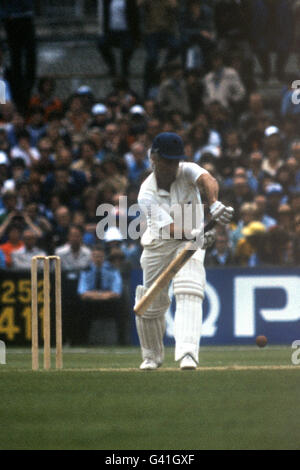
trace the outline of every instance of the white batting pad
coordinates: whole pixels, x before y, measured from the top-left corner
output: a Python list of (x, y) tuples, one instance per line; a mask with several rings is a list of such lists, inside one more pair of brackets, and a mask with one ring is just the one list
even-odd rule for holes
[(163, 339), (165, 331), (165, 317), (163, 316), (155, 318), (147, 318), (136, 316), (136, 325), (140, 343), (142, 351), (142, 356), (144, 360), (149, 359), (161, 364), (164, 358), (164, 350)]
[(198, 363), (199, 345), (201, 336), (202, 320), (202, 298), (196, 295), (184, 294), (176, 295), (176, 309), (174, 325), (175, 349), (175, 360), (177, 361), (183, 358), (186, 354), (190, 354)]
[[(204, 293), (206, 278), (205, 272), (203, 264), (200, 260), (193, 256), (192, 258), (188, 260), (175, 276), (173, 282), (174, 294), (188, 294), (198, 296), (204, 299)], [(197, 251), (203, 251), (202, 249)]]

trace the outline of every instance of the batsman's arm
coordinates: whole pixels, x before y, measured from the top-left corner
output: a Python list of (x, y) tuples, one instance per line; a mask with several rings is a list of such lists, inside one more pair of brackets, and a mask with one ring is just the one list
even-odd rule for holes
[(201, 193), (205, 193), (209, 206), (210, 206), (215, 203), (218, 199), (219, 189), (219, 185), (217, 181), (212, 175), (208, 173), (203, 173), (205, 174), (200, 175), (196, 183)]

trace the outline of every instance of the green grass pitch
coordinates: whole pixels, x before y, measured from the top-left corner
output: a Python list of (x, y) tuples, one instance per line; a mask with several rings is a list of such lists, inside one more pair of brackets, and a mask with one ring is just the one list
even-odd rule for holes
[(200, 353), (200, 367), (195, 371), (180, 371), (173, 359), (173, 348), (167, 348), (165, 364), (158, 371), (139, 371), (140, 353), (138, 348), (64, 349), (64, 369), (60, 371), (31, 371), (31, 351), (8, 348), (6, 365), (0, 365), (0, 449), (44, 449), (167, 450), (238, 449), (300, 449), (300, 367), (291, 363), (291, 346), (268, 346), (263, 349), (250, 347), (202, 347)]

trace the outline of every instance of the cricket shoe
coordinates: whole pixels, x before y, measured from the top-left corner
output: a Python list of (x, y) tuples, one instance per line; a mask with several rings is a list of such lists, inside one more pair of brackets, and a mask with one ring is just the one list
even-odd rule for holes
[(180, 369), (183, 370), (194, 370), (197, 368), (197, 364), (191, 355), (188, 354), (184, 356), (180, 363)]
[(161, 363), (158, 363), (150, 359), (145, 359), (140, 366), (140, 369), (143, 370), (154, 370), (160, 367)]

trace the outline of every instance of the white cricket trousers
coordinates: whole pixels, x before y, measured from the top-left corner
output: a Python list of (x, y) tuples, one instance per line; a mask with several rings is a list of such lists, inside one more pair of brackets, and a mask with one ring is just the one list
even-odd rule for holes
[[(204, 265), (205, 250), (198, 249), (176, 275), (173, 280), (173, 289), (176, 300), (176, 309), (174, 321), (175, 351), (175, 361), (179, 360), (188, 353), (198, 362), (199, 347), (201, 335), (202, 319), (202, 305), (206, 279)], [(163, 338), (165, 330), (165, 315), (170, 303), (168, 292), (168, 285), (160, 293), (142, 317), (136, 316), (136, 325), (141, 346), (143, 359), (151, 359), (160, 364), (164, 358)], [(143, 271), (143, 286), (149, 288), (157, 278), (185, 246), (184, 242), (176, 240), (162, 242), (157, 246), (149, 248), (145, 247), (141, 257), (141, 264)]]

